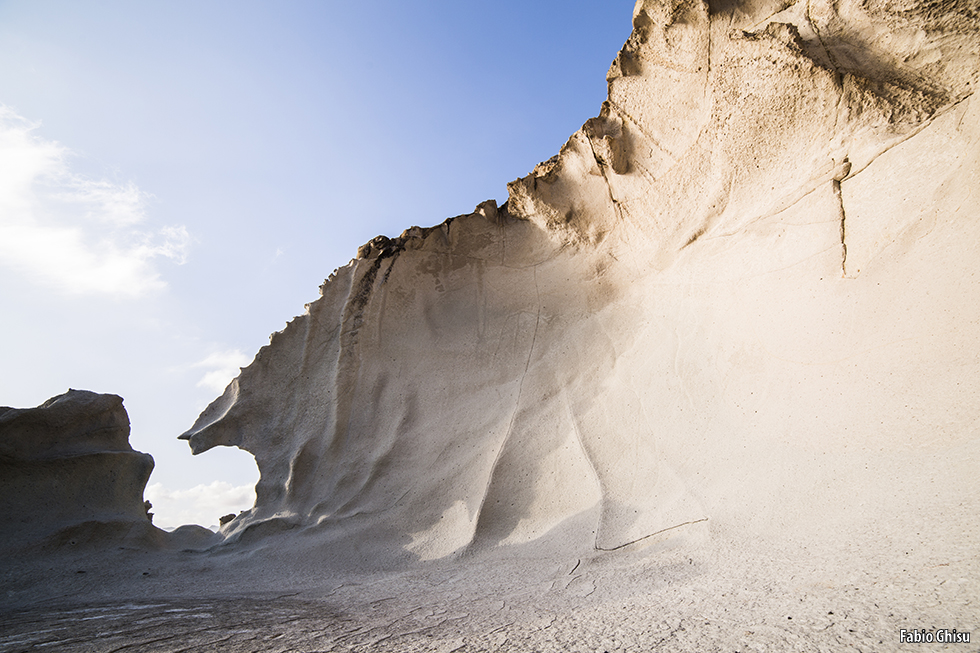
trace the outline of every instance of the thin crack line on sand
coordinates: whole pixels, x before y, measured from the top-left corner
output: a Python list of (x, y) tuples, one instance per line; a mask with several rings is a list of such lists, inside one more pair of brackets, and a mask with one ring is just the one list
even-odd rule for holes
[(700, 519), (686, 522), (662, 529), (631, 541), (611, 548), (605, 548), (595, 545), (597, 550), (609, 552), (610, 551), (615, 551), (637, 543), (660, 534), (685, 526), (705, 522), (709, 519), (705, 517)]

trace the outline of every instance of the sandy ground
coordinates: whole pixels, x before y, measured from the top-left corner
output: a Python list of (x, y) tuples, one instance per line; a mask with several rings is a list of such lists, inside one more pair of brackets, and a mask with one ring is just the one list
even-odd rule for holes
[[(698, 523), (676, 538), (631, 549), (570, 558), (547, 549), (477, 554), (459, 561), (434, 563), (406, 571), (353, 574), (318, 572), (263, 553), (256, 558), (236, 553), (214, 556), (120, 552), (116, 565), (106, 569), (84, 554), (41, 568), (24, 565), (4, 572), (7, 600), (0, 617), (0, 651), (614, 651), (802, 651), (977, 650), (980, 627), (976, 598), (980, 593), (980, 560), (966, 548), (896, 553), (842, 543), (820, 549), (792, 542), (745, 543)], [(901, 644), (901, 629), (971, 631), (971, 644)]]

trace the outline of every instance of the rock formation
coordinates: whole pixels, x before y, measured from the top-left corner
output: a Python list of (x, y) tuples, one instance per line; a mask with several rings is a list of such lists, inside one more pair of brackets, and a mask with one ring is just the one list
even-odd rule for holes
[(153, 468), (153, 460), (150, 455), (133, 450), (129, 443), (130, 424), (120, 396), (70, 390), (33, 409), (0, 408), (0, 522), (5, 548), (34, 547), (41, 543), (57, 546), (82, 546), (89, 543), (102, 544), (107, 540), (128, 541), (142, 545), (151, 544), (155, 534), (143, 498), (143, 490)]
[(142, 495), (154, 465), (151, 455), (133, 450), (129, 442), (130, 422), (121, 397), (71, 389), (31, 409), (0, 407), (0, 551), (6, 556), (77, 550), (97, 550), (120, 545), (141, 548), (205, 548), (217, 540), (214, 533), (200, 526), (186, 525), (169, 534), (152, 526), (149, 505)]
[(255, 507), (221, 527), (231, 543), (259, 541), (283, 531), (301, 532), (330, 558), (395, 563), (548, 539), (606, 550), (700, 528), (805, 538), (827, 531), (868, 543), (908, 542), (903, 519), (931, 526), (952, 518), (963, 534), (977, 528), (978, 424), (980, 292), (975, 267), (980, 254), (980, 105), (972, 95), (979, 71), (980, 18), (971, 2), (639, 0), (632, 35), (609, 69), (609, 98), (555, 156), (515, 183), (504, 206), (485, 201), (473, 213), (370, 242), (321, 286), (321, 297), (276, 335), (183, 436), (196, 454), (221, 444), (252, 451), (261, 472)]

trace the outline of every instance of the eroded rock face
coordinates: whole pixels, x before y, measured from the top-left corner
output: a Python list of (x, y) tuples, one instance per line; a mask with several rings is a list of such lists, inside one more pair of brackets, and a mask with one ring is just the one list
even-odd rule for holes
[(0, 545), (7, 550), (32, 550), (38, 546), (70, 546), (99, 545), (109, 542), (128, 542), (144, 546), (161, 544), (163, 532), (152, 527), (143, 498), (143, 491), (153, 468), (153, 457), (133, 450), (129, 443), (130, 424), (121, 396), (70, 390), (35, 408), (23, 409), (0, 407)]
[[(197, 454), (219, 444), (252, 451), (261, 472), (255, 508), (222, 527), (234, 542), (282, 530), (303, 530), (331, 556), (387, 561), (439, 558), (471, 549), (534, 541), (548, 534), (607, 550), (695, 523), (788, 535), (823, 532), (878, 539), (898, 528), (899, 517), (929, 521), (951, 509), (975, 529), (978, 482), (967, 461), (977, 458), (980, 310), (975, 264), (980, 258), (980, 105), (972, 95), (977, 79), (980, 20), (970, 3), (639, 1), (632, 35), (609, 70), (609, 99), (556, 156), (511, 185), (507, 204), (484, 203), (472, 214), (370, 243), (321, 287), (321, 297), (285, 327), (183, 436)], [(945, 489), (909, 507), (900, 500), (940, 479)]]

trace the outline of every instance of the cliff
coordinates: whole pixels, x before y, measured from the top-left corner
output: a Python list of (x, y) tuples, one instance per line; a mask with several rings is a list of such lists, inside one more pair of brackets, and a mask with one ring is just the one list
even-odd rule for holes
[[(222, 444), (253, 452), (261, 473), (255, 507), (222, 527), (229, 543), (303, 542), (327, 564), (394, 565), (537, 541), (602, 551), (671, 538), (712, 538), (728, 533), (819, 542), (828, 536), (888, 548), (935, 545), (925, 533), (949, 523), (943, 545), (961, 551), (977, 528), (978, 421), (980, 300), (975, 272), (980, 236), (980, 108), (972, 94), (979, 71), (980, 17), (969, 2), (702, 2), (695, 0), (640, 0), (633, 15), (633, 34), (608, 70), (609, 98), (555, 156), (512, 184), (504, 206), (485, 201), (473, 213), (371, 242), (321, 286), (321, 296), (271, 340), (183, 436), (196, 454)], [(909, 520), (924, 526), (915, 536), (903, 527)]]

